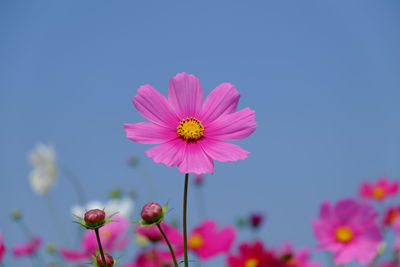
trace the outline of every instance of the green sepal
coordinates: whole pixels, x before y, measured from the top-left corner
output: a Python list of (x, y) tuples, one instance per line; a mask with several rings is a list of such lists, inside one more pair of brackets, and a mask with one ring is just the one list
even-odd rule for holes
[(162, 222), (166, 213), (167, 213), (168, 207), (168, 201), (162, 208), (162, 213), (160, 217), (157, 221), (153, 222), (150, 223), (145, 221), (142, 219), (132, 222), (135, 224), (139, 224), (139, 228), (138, 229), (142, 228), (147, 226), (149, 228), (154, 225), (158, 224)]
[[(83, 218), (79, 216), (75, 215), (72, 215), (79, 220), (77, 221), (72, 221), (75, 223), (79, 224), (87, 229), (91, 229), (94, 230), (98, 229), (102, 227), (106, 224), (112, 222), (116, 222), (110, 219), (118, 213), (119, 212), (116, 212), (107, 217), (105, 219), (101, 224), (93, 226), (88, 225)], [(103, 210), (104, 212), (104, 209)]]

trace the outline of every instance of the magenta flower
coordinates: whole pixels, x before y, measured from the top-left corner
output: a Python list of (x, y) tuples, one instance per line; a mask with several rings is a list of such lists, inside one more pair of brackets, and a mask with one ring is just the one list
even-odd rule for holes
[(135, 260), (129, 263), (124, 264), (123, 267), (161, 267), (172, 266), (173, 262), (172, 258), (169, 252), (152, 249), (151, 249), (143, 251), (139, 254)]
[(249, 152), (236, 145), (224, 142), (242, 139), (254, 132), (257, 126), (255, 122), (255, 112), (248, 108), (235, 112), (240, 96), (233, 84), (224, 83), (215, 88), (203, 103), (203, 91), (199, 79), (192, 75), (181, 73), (172, 78), (169, 86), (167, 99), (152, 87), (148, 85), (141, 86), (138, 90), (138, 94), (133, 97), (133, 103), (142, 116), (150, 121), (124, 125), (128, 138), (136, 142), (147, 144), (161, 144), (146, 151), (147, 155), (157, 163), (162, 163), (168, 166), (178, 166), (179, 171), (186, 173), (192, 172), (197, 174), (213, 172), (215, 160), (226, 162), (241, 160), (246, 158)]
[(217, 223), (212, 220), (204, 220), (200, 225), (193, 229), (189, 236), (188, 240), (188, 244), (189, 250), (192, 250), (199, 258), (204, 260), (209, 259), (221, 253), (228, 253), (234, 241), (236, 234), (235, 228), (231, 226), (226, 226), (217, 231)]
[(396, 195), (398, 191), (399, 183), (398, 181), (392, 181), (394, 182), (389, 181), (387, 177), (380, 177), (375, 183), (363, 182), (360, 188), (359, 193), (362, 197), (372, 199), (379, 201), (382, 201), (388, 197)]
[(2, 261), (3, 257), (6, 250), (4, 241), (1, 231), (0, 234), (0, 264)]
[(282, 246), (279, 253), (280, 257), (280, 258), (286, 262), (288, 266), (295, 267), (322, 267), (322, 264), (319, 263), (311, 260), (311, 257), (309, 249), (305, 248), (301, 248), (296, 251), (293, 248), (291, 243), (287, 243)]
[(325, 250), (332, 252), (334, 256), (334, 260), (336, 264), (345, 264), (350, 262), (355, 259), (362, 264), (369, 264), (377, 254), (379, 245), (382, 240), (382, 236), (377, 222), (378, 214), (373, 207), (366, 203), (359, 203), (352, 199), (342, 199), (333, 206), (327, 201), (322, 203), (320, 210), (319, 218), (312, 221), (315, 235), (319, 242), (319, 248)]
[(398, 254), (399, 252), (400, 254), (400, 218), (397, 218), (393, 224), (393, 228), (396, 234), (396, 238), (395, 242), (394, 247)]
[(372, 265), (371, 267), (397, 267), (399, 266), (397, 262), (394, 260), (390, 260), (388, 261), (384, 261), (377, 264)]
[(21, 243), (14, 245), (13, 250), (12, 248), (12, 253), (15, 258), (19, 258), (27, 256), (30, 256), (36, 253), (39, 248), (40, 248), (42, 241), (40, 237), (33, 237), (29, 242), (25, 243)]
[[(129, 220), (121, 216), (116, 215), (112, 218), (113, 222), (108, 223), (104, 226), (99, 229), (100, 238), (104, 249), (109, 252), (120, 250), (126, 247), (130, 241), (130, 237), (125, 235), (125, 234), (129, 227)], [(87, 230), (81, 242), (81, 249), (76, 249), (60, 248), (60, 252), (65, 260), (74, 262), (77, 261), (81, 261), (90, 258), (90, 254), (96, 255), (96, 250), (98, 247), (96, 236), (94, 230)]]
[(283, 260), (277, 257), (274, 252), (266, 250), (263, 245), (262, 242), (257, 240), (253, 243), (242, 243), (239, 247), (239, 255), (230, 254), (227, 258), (227, 263), (229, 267), (289, 267), (289, 265)]
[(396, 219), (400, 217), (400, 205), (396, 205), (398, 206), (391, 206), (386, 209), (384, 216), (384, 222), (385, 226), (389, 226), (394, 224), (393, 223), (397, 220)]
[[(151, 227), (143, 227), (139, 228), (138, 224), (136, 227), (135, 225), (135, 230), (136, 234), (141, 236), (144, 237), (150, 241), (155, 242), (161, 241), (165, 243), (165, 240), (164, 240), (162, 235), (156, 225), (152, 225)], [(181, 245), (182, 243), (182, 234), (179, 230), (172, 226), (164, 222), (161, 222), (160, 225), (172, 245)]]

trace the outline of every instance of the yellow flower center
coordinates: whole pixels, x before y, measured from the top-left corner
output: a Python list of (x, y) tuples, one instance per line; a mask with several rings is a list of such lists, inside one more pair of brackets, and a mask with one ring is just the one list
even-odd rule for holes
[(201, 235), (199, 234), (195, 234), (193, 235), (189, 238), (189, 242), (188, 243), (189, 247), (195, 249), (201, 247), (204, 243), (204, 241)]
[(245, 267), (257, 267), (259, 263), (259, 260), (255, 258), (251, 258), (247, 260), (246, 259), (244, 266)]
[(182, 120), (177, 128), (177, 132), (179, 136), (187, 142), (189, 142), (198, 140), (204, 136), (204, 128), (202, 124), (198, 119), (191, 117)]
[(105, 230), (102, 230), (101, 235), (104, 239), (108, 240), (111, 236), (111, 231), (107, 229), (103, 229)]
[(384, 189), (380, 187), (375, 187), (377, 188), (374, 188), (372, 193), (374, 198), (378, 199), (382, 199), (385, 195), (385, 193)]
[(352, 240), (354, 235), (352, 229), (346, 226), (341, 226), (336, 229), (336, 236), (337, 240), (341, 242), (346, 243)]
[(394, 222), (399, 215), (399, 212), (397, 211), (393, 211), (390, 215), (389, 213), (389, 218), (388, 220), (390, 224), (394, 223)]

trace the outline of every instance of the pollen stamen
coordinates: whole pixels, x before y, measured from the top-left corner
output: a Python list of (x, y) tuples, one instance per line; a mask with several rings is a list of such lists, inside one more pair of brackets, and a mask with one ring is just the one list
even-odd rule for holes
[(182, 120), (177, 128), (177, 132), (179, 136), (187, 142), (197, 141), (198, 140), (204, 136), (204, 128), (200, 120), (197, 119), (192, 117), (188, 118)]

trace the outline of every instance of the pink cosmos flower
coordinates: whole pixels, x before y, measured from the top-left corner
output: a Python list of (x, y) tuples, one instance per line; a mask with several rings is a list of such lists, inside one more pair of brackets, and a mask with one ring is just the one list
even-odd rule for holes
[(235, 228), (231, 226), (226, 226), (217, 231), (217, 223), (212, 220), (204, 220), (201, 224), (192, 230), (188, 237), (188, 249), (193, 251), (201, 259), (206, 260), (211, 258), (221, 253), (228, 253), (234, 241), (236, 234)]
[(152, 249), (148, 249), (140, 253), (135, 260), (129, 263), (124, 264), (123, 267), (163, 267), (172, 266), (173, 262), (172, 258), (169, 252)]
[(319, 242), (319, 248), (325, 250), (332, 252), (334, 256), (334, 262), (337, 264), (346, 264), (355, 259), (362, 264), (369, 264), (377, 254), (379, 245), (382, 240), (382, 236), (377, 222), (378, 214), (373, 207), (366, 203), (359, 203), (352, 199), (342, 199), (333, 206), (327, 201), (322, 203), (320, 210), (319, 218), (312, 221), (315, 235)]
[(255, 122), (255, 112), (248, 108), (235, 112), (240, 96), (233, 84), (224, 83), (215, 88), (203, 103), (203, 91), (199, 79), (192, 75), (181, 73), (172, 78), (169, 86), (167, 99), (152, 87), (148, 85), (141, 86), (138, 90), (138, 94), (133, 97), (133, 103), (142, 116), (150, 121), (133, 124), (125, 124), (124, 127), (128, 138), (136, 142), (147, 144), (161, 144), (146, 151), (147, 155), (157, 163), (162, 163), (169, 167), (177, 165), (180, 172), (187, 173), (193, 172), (197, 174), (213, 172), (215, 160), (226, 162), (241, 160), (246, 158), (249, 152), (236, 145), (224, 142), (242, 139), (254, 132), (257, 126)]
[(4, 241), (1, 231), (0, 234), (0, 264), (2, 261), (3, 257), (6, 250)]
[(26, 256), (30, 256), (36, 253), (39, 248), (40, 248), (42, 241), (40, 237), (33, 237), (29, 242), (25, 243), (21, 243), (14, 245), (13, 250), (12, 248), (12, 253), (15, 258), (25, 257)]
[(397, 218), (393, 224), (393, 228), (396, 234), (396, 238), (395, 242), (394, 247), (398, 254), (399, 252), (400, 254), (400, 218)]
[[(166, 244), (166, 243), (162, 235), (156, 225), (154, 225), (150, 227), (143, 227), (139, 228), (139, 226), (135, 226), (135, 230), (136, 234), (141, 236), (149, 240), (149, 241), (156, 242), (161, 241)], [(177, 229), (171, 225), (168, 224), (163, 221), (160, 225), (172, 245), (180, 245), (182, 244), (183, 236), (181, 232)]]
[[(109, 252), (123, 249), (127, 246), (130, 241), (130, 237), (125, 235), (125, 234), (129, 227), (129, 220), (121, 216), (114, 216), (113, 219), (115, 222), (108, 223), (104, 226), (99, 229), (100, 237), (102, 244), (103, 248)], [(76, 249), (60, 248), (60, 252), (64, 259), (68, 261), (81, 261), (90, 258), (90, 254), (95, 255), (98, 247), (96, 236), (94, 230), (87, 230), (81, 242), (81, 249)]]
[(384, 220), (384, 224), (387, 226), (393, 225), (396, 219), (400, 217), (400, 205), (396, 206), (392, 206), (388, 207), (386, 211), (385, 210)]
[(399, 266), (397, 262), (393, 260), (388, 260), (390, 261), (385, 261), (374, 265), (370, 267), (397, 267)]
[(227, 258), (227, 263), (229, 267), (290, 267), (286, 262), (279, 258), (272, 252), (265, 249), (261, 241), (258, 240), (253, 243), (242, 243), (239, 248), (239, 255), (230, 254)]
[(285, 261), (289, 266), (294, 267), (322, 267), (322, 264), (310, 260), (310, 252), (309, 250), (305, 248), (301, 248), (296, 251), (294, 251), (294, 250), (291, 243), (285, 243), (280, 250), (279, 254), (281, 259)]
[(372, 199), (379, 201), (382, 201), (388, 197), (396, 195), (398, 191), (399, 183), (400, 182), (396, 181), (390, 182), (387, 177), (380, 177), (375, 183), (363, 182), (360, 188), (359, 193), (362, 197)]

